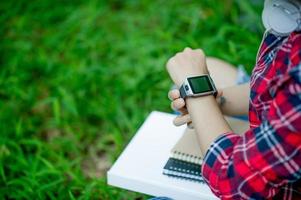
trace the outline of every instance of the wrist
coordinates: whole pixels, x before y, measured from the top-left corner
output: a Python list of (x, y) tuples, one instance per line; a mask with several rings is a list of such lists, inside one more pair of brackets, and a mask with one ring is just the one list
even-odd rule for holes
[(216, 105), (218, 108), (218, 103), (216, 101), (214, 96), (212, 95), (207, 95), (209, 96), (204, 96), (200, 98), (187, 98), (185, 101), (185, 102), (187, 105), (187, 107), (189, 107), (197, 105), (210, 105), (208, 104), (212, 105)]
[(178, 84), (176, 85), (180, 86), (185, 82), (187, 78), (192, 77), (200, 76), (205, 75), (209, 75), (209, 73), (204, 70), (199, 70), (199, 71), (188, 73), (187, 73), (179, 79)]

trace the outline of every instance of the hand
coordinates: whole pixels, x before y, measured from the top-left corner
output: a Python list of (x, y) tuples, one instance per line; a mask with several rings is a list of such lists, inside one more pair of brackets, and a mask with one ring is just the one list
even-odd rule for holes
[[(185, 101), (184, 99), (180, 97), (180, 93), (178, 89), (173, 89), (169, 91), (168, 96), (171, 101), (171, 107), (173, 110), (181, 112), (181, 114), (174, 119), (173, 122), (175, 126), (180, 126), (186, 124), (189, 126), (187, 127), (193, 128), (191, 118), (188, 112), (186, 106)], [(217, 97), (216, 97), (218, 102), (220, 98), (223, 94), (223, 92), (220, 88), (218, 91)]]
[(205, 74), (209, 74), (209, 72), (206, 65), (206, 60), (204, 52), (200, 49), (193, 50), (190, 48), (185, 48), (183, 52), (178, 53), (173, 57), (169, 59), (166, 65), (167, 69), (168, 72), (171, 78), (178, 87), (180, 87), (188, 76), (196, 76)]
[(186, 124), (191, 123), (191, 119), (189, 114), (188, 113), (185, 103), (184, 99), (180, 97), (180, 93), (178, 89), (172, 89), (174, 90), (170, 90), (168, 94), (169, 99), (173, 102), (171, 102), (171, 107), (174, 111), (178, 111), (182, 113), (174, 119), (173, 122), (175, 126), (180, 126)]

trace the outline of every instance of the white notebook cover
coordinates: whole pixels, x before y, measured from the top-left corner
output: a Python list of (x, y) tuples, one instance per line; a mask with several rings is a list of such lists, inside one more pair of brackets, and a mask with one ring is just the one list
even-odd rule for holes
[(217, 199), (212, 193), (207, 185), (205, 184), (172, 178), (162, 174), (163, 168), (170, 156), (170, 151), (184, 132), (186, 126), (176, 127), (171, 123), (175, 115), (154, 111), (149, 116), (114, 164), (107, 173), (108, 183), (110, 185), (137, 192), (143, 193), (154, 196), (163, 196), (172, 198), (176, 200), (201, 200)]

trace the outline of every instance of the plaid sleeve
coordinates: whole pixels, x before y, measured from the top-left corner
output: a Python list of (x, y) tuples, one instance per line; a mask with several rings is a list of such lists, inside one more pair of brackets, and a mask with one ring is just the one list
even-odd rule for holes
[[(248, 130), (244, 135), (240, 136), (233, 133), (224, 133), (213, 142), (210, 148), (205, 155), (202, 170), (203, 176), (213, 192), (221, 199), (267, 199), (273, 197), (279, 190), (283, 186), (288, 183), (294, 182), (301, 178), (301, 63), (299, 59), (299, 64), (288, 71), (281, 79), (274, 88), (269, 89), (270, 93), (274, 96), (267, 118), (263, 121), (259, 127)], [(300, 58), (300, 50), (298, 50)]]

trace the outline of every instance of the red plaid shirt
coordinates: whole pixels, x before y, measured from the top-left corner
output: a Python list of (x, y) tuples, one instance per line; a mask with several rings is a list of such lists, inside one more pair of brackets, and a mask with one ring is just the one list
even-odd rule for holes
[(267, 34), (260, 49), (257, 63), (252, 73), (250, 85), (251, 86), (249, 115), (250, 129), (241, 136), (231, 132), (222, 134), (212, 144), (205, 156), (202, 168), (203, 177), (215, 194), (222, 199), (301, 199), (301, 32), (295, 32), (286, 37), (278, 37), (271, 34)]

